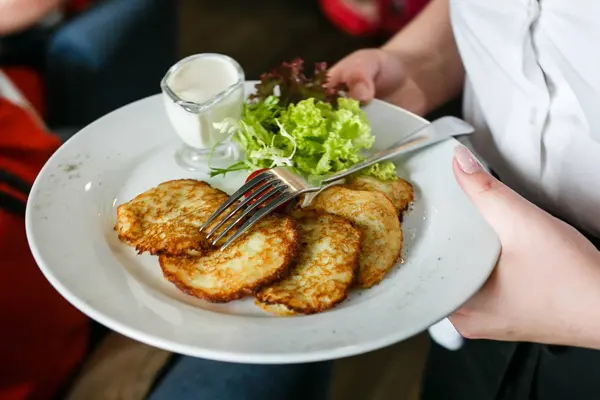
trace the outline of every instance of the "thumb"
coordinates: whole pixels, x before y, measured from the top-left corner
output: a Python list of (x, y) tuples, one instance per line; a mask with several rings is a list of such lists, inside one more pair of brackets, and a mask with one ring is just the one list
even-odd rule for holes
[(371, 49), (364, 49), (353, 53), (334, 65), (329, 71), (329, 85), (335, 86), (340, 83), (346, 84), (349, 89), (349, 96), (358, 100), (364, 103), (371, 101), (376, 94), (375, 79), (380, 70), (380, 63), (378, 55), (379, 50)]
[(483, 216), (502, 239), (504, 233), (508, 234), (514, 227), (514, 222), (518, 220), (522, 221), (526, 214), (531, 211), (530, 203), (485, 171), (479, 162), (465, 146), (460, 145), (455, 150), (455, 155), (453, 165), (454, 174), (461, 188)]
[(349, 96), (360, 101), (362, 103), (370, 102), (375, 96), (375, 85), (374, 78), (376, 74), (372, 66), (367, 65), (366, 67), (348, 69), (345, 79), (345, 82), (349, 89)]
[(348, 84), (350, 97), (358, 100), (362, 103), (366, 103), (372, 100), (375, 96), (375, 90), (374, 86), (372, 82), (367, 80), (358, 80)]
[(336, 66), (330, 70), (328, 83), (326, 84), (330, 87), (334, 87), (341, 83), (346, 84), (349, 90), (348, 95), (352, 98), (358, 100), (362, 103), (367, 103), (375, 97), (375, 87), (373, 78), (365, 73), (369, 72), (361, 69), (355, 69), (343, 70), (343, 65), (341, 66)]

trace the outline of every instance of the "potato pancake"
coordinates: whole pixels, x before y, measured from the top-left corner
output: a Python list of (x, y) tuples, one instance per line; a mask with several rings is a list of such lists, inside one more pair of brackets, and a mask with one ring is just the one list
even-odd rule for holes
[(199, 232), (199, 228), (218, 207), (228, 199), (228, 195), (204, 182), (195, 180), (173, 180), (161, 184), (139, 195), (132, 200), (118, 207), (116, 229), (120, 240), (136, 248), (139, 253), (148, 252), (154, 255), (158, 254), (177, 255), (198, 255), (212, 248), (204, 234)]
[(295, 221), (290, 217), (272, 214), (262, 219), (247, 232), (222, 251), (217, 249), (200, 256), (176, 256), (160, 255), (159, 260), (164, 276), (181, 290), (193, 296), (214, 302), (228, 302), (254, 293), (260, 288), (286, 276), (289, 268), (296, 256), (299, 242), (299, 236)]
[(400, 256), (403, 242), (402, 232), (396, 209), (387, 196), (378, 191), (355, 190), (340, 186), (335, 186), (325, 190), (316, 197), (308, 209), (329, 213), (343, 217), (347, 219), (361, 231), (361, 237), (358, 282), (360, 286), (367, 288), (379, 283), (388, 271), (393, 267)]
[(414, 190), (412, 185), (407, 181), (401, 178), (390, 181), (382, 181), (371, 176), (360, 175), (350, 179), (346, 186), (351, 189), (361, 190), (376, 191), (383, 193), (389, 198), (399, 214), (403, 213), (414, 199)]
[(346, 298), (349, 290), (355, 278), (358, 267), (358, 258), (360, 250), (360, 232), (349, 221), (344, 218), (330, 214), (312, 212), (308, 212), (297, 220), (300, 234), (300, 245), (296, 259), (288, 277), (260, 290), (256, 295), (256, 304), (267, 311), (280, 315), (292, 315), (296, 313), (309, 314), (317, 313), (331, 308)]

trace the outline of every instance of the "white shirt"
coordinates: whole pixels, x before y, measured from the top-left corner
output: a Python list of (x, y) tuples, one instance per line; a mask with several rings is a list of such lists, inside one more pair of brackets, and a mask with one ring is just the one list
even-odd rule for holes
[(467, 74), (463, 116), (477, 128), (472, 142), (476, 151), (506, 183), (525, 197), (588, 232), (600, 237), (600, 22), (600, 0), (451, 0), (451, 19), (455, 36)]

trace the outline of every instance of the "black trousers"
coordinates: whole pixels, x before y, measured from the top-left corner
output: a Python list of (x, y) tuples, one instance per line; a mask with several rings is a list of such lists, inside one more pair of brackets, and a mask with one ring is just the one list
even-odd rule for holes
[[(422, 393), (422, 400), (592, 400), (600, 399), (600, 351), (587, 349), (559, 346), (552, 346), (530, 343), (516, 343), (481, 340), (467, 340), (464, 347), (457, 351), (449, 351), (432, 341), (423, 382)], [(600, 250), (600, 239), (588, 237)]]

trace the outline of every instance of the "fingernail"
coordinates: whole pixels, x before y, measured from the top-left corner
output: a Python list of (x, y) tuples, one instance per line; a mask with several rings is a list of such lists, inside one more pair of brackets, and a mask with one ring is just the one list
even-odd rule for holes
[(478, 172), (482, 170), (482, 166), (475, 158), (471, 152), (463, 145), (458, 145), (455, 150), (455, 158), (461, 170), (467, 174), (473, 174)]
[(357, 83), (352, 89), (352, 91), (354, 95), (358, 100), (365, 101), (369, 100), (369, 97), (370, 93), (368, 88), (366, 84), (364, 83)]

